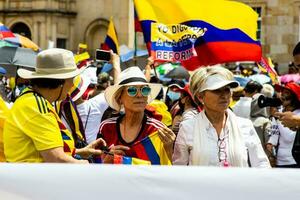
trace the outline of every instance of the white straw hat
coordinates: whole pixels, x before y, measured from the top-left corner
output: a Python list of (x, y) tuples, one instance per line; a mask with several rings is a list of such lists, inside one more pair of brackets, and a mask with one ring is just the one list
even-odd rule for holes
[(52, 49), (45, 50), (41, 52), (37, 55), (37, 60), (36, 64), (35, 71), (32, 71), (24, 69), (19, 69), (17, 72), (19, 76), (25, 79), (45, 78), (48, 79), (66, 79), (74, 77), (81, 73), (85, 68), (78, 69), (75, 63), (74, 57), (72, 52), (68, 50), (56, 48), (52, 48)]
[(159, 93), (161, 89), (161, 84), (148, 83), (143, 73), (140, 69), (139, 67), (135, 66), (128, 68), (121, 72), (114, 86), (109, 86), (105, 91), (104, 95), (107, 102), (110, 106), (112, 108), (119, 111), (120, 110), (120, 106), (116, 100), (115, 97), (116, 93), (120, 88), (124, 86), (135, 85), (147, 85), (151, 88), (151, 92), (149, 96), (148, 97), (148, 103), (149, 103), (155, 99)]
[(206, 90), (216, 90), (228, 85), (231, 87), (229, 88), (235, 88), (239, 86), (239, 83), (233, 80), (230, 80), (224, 76), (220, 74), (214, 74), (210, 76), (209, 76), (206, 81), (199, 90), (199, 92), (202, 92)]

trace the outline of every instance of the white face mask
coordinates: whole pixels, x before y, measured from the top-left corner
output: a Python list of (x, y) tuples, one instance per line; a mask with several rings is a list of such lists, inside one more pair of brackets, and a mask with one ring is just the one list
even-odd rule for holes
[(178, 92), (168, 91), (167, 95), (168, 95), (171, 100), (174, 101), (178, 100), (180, 97), (180, 93)]

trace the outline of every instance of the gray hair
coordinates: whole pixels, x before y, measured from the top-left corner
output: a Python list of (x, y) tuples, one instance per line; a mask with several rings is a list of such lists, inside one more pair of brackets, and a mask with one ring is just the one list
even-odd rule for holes
[(218, 74), (223, 76), (227, 79), (229, 80), (233, 80), (233, 74), (229, 70), (225, 68), (220, 65), (216, 65), (212, 66), (204, 67), (198, 69), (192, 76), (190, 80), (190, 87), (191, 93), (195, 96), (203, 85), (204, 85), (208, 78), (209, 77), (213, 75)]

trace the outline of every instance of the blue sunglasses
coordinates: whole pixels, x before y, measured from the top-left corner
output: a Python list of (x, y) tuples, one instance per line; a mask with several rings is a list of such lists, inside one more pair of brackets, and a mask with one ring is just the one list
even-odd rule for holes
[(132, 97), (135, 97), (137, 94), (139, 89), (140, 91), (142, 95), (142, 96), (146, 97), (149, 96), (150, 92), (151, 94), (151, 88), (148, 86), (144, 86), (139, 88), (135, 86), (129, 86), (127, 89), (127, 94)]

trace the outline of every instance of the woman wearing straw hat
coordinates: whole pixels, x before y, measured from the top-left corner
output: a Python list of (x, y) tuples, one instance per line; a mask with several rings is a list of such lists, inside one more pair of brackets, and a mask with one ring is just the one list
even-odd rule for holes
[(59, 118), (55, 110), (51, 104), (56, 101), (63, 100), (66, 98), (68, 92), (73, 85), (73, 78), (82, 72), (84, 68), (78, 70), (76, 66), (72, 52), (67, 50), (54, 48), (40, 52), (37, 57), (37, 64), (34, 72), (23, 69), (18, 69), (18, 75), (23, 78), (31, 80), (31, 88), (27, 88), (15, 102), (6, 121), (4, 128), (4, 150), (7, 162), (56, 162), (79, 163), (87, 163), (87, 160), (76, 160), (72, 156), (86, 158), (94, 154), (99, 155), (103, 153), (95, 148), (106, 143), (102, 140), (98, 140), (84, 148), (80, 149), (75, 149), (74, 145), (74, 141), (70, 132), (65, 127)]
[(225, 167), (229, 166), (238, 167), (248, 167), (248, 154), (249, 156), (249, 161), (252, 167), (270, 167), (267, 157), (264, 152), (256, 132), (250, 120), (237, 117), (233, 112), (228, 109), (231, 97), (231, 88), (238, 87), (239, 84), (233, 80), (233, 74), (228, 70), (222, 67), (215, 66), (211, 67), (201, 68), (192, 75), (190, 87), (192, 94), (203, 104), (203, 110), (193, 118), (182, 122), (179, 132), (176, 139), (173, 157), (173, 164), (188, 165), (213, 166), (218, 166)]
[[(106, 142), (108, 146), (115, 146), (122, 145), (130, 147), (151, 134), (157, 132), (163, 144), (165, 150), (170, 161), (173, 149), (173, 143), (175, 139), (175, 134), (168, 128), (159, 121), (146, 115), (145, 110), (146, 105), (154, 99), (156, 98), (161, 88), (161, 84), (147, 83), (145, 76), (138, 67), (131, 67), (121, 72), (115, 85), (108, 87), (105, 91), (105, 98), (109, 105), (114, 109), (118, 111), (123, 111), (126, 113), (119, 117), (111, 118), (106, 120), (101, 123), (99, 133), (99, 137), (102, 137)], [(127, 156), (139, 158), (136, 151), (132, 148), (122, 152)]]

